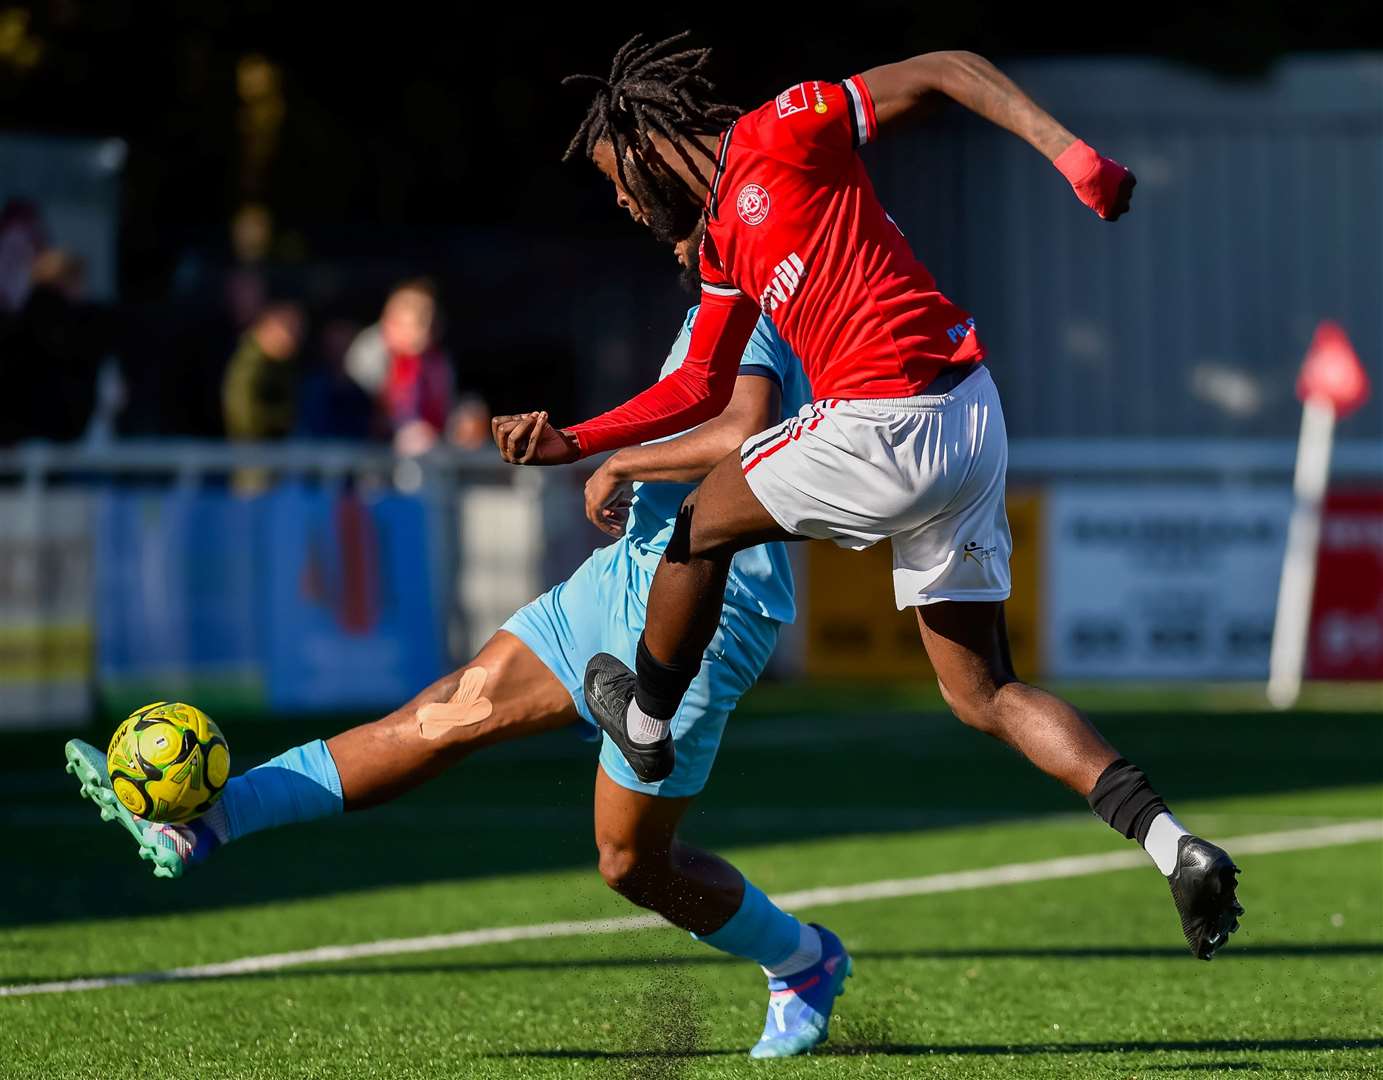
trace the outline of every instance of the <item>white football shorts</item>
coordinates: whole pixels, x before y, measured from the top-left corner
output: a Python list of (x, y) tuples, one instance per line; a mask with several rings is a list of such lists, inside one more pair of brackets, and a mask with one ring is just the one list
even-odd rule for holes
[(1001, 601), (1011, 594), (1009, 562), (1012, 546), (1004, 499), (1008, 451), (1006, 430), (997, 388), (982, 364), (947, 394), (900, 399), (822, 400), (804, 406), (797, 416), (744, 442), (740, 458), (749, 487), (772, 517), (791, 534), (830, 541), (858, 551), (887, 538), (892, 541), (895, 597), (898, 609), (944, 601)]

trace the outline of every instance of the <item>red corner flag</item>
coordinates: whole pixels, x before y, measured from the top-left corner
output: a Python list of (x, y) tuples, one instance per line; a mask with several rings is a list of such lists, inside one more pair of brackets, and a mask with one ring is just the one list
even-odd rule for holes
[(1368, 376), (1345, 332), (1337, 323), (1327, 320), (1319, 324), (1310, 345), (1297, 382), (1297, 394), (1301, 400), (1320, 399), (1330, 405), (1337, 417), (1344, 417), (1360, 408), (1368, 399), (1370, 392)]
[(1297, 393), (1305, 403), (1293, 485), (1295, 504), (1289, 524), (1269, 663), (1268, 700), (1278, 709), (1290, 708), (1298, 698), (1304, 672), (1322, 520), (1322, 504), (1328, 487), (1331, 451), (1336, 421), (1360, 408), (1369, 397), (1369, 379), (1342, 327), (1328, 319), (1318, 326), (1298, 378)]

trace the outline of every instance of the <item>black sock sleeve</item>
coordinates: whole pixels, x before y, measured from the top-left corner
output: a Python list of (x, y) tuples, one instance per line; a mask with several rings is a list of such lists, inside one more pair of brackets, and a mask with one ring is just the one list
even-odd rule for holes
[(1159, 813), (1169, 812), (1164, 800), (1152, 787), (1143, 771), (1122, 758), (1113, 761), (1100, 776), (1087, 800), (1093, 812), (1126, 838), (1137, 839), (1140, 844), (1144, 843), (1151, 823)]
[(684, 695), (700, 669), (700, 663), (687, 667), (665, 664), (652, 655), (641, 634), (636, 651), (636, 672), (637, 678), (635, 698), (640, 709), (649, 716), (661, 719), (672, 719)]

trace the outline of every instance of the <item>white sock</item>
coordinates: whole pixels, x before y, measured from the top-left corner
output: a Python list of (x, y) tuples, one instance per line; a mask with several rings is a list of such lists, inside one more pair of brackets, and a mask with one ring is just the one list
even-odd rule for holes
[(157, 825), (161, 830), (171, 841), (179, 858), (185, 862), (191, 858), (195, 845), (195, 838), (188, 826), (164, 823)]
[(640, 709), (636, 699), (630, 701), (626, 715), (626, 730), (632, 742), (643, 745), (655, 743), (667, 735), (670, 727), (670, 719), (662, 719), (650, 716)]
[(1151, 823), (1143, 847), (1164, 876), (1170, 875), (1176, 866), (1179, 838), (1189, 832), (1168, 811), (1158, 815)]
[(229, 836), (229, 827), (226, 817), (225, 806), (219, 801), (201, 816), (202, 820), (221, 843), (225, 843)]
[(800, 926), (799, 944), (795, 951), (782, 961), (770, 967), (764, 965), (762, 969), (770, 978), (787, 978), (800, 972), (819, 962), (822, 952), (820, 936), (817, 929), (803, 922)]

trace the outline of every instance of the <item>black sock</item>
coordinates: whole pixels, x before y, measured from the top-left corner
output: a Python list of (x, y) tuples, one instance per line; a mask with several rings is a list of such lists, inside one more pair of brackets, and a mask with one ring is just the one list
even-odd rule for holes
[(700, 663), (686, 667), (665, 664), (652, 655), (641, 634), (636, 651), (636, 671), (637, 679), (635, 697), (638, 706), (646, 715), (662, 720), (670, 720), (675, 714), (688, 688), (700, 669)]
[(1152, 787), (1143, 771), (1122, 758), (1113, 761), (1100, 776), (1087, 800), (1093, 812), (1126, 838), (1137, 839), (1141, 846), (1145, 842), (1150, 825), (1158, 814), (1169, 812), (1164, 800)]

